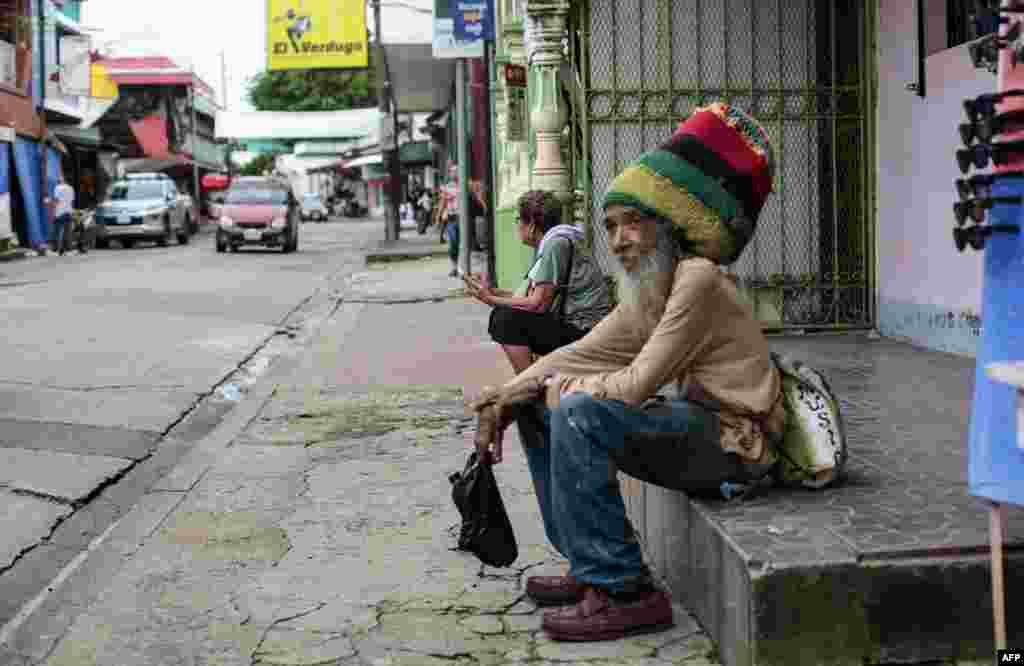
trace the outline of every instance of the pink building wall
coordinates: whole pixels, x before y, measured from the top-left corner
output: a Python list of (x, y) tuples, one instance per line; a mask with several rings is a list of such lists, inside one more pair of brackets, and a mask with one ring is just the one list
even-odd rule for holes
[(884, 335), (903, 338), (921, 346), (973, 356), (978, 339), (981, 296), (981, 254), (973, 251), (957, 252), (952, 241), (952, 204), (957, 197), (953, 181), (961, 176), (953, 156), (960, 143), (956, 126), (965, 120), (962, 99), (997, 89), (995, 75), (973, 68), (966, 45), (937, 51), (926, 59), (926, 98), (906, 90), (906, 85), (916, 80), (917, 63), (915, 48), (916, 24), (914, 3), (903, 0), (880, 0), (878, 39), (878, 222), (877, 245), (878, 264), (879, 330)]

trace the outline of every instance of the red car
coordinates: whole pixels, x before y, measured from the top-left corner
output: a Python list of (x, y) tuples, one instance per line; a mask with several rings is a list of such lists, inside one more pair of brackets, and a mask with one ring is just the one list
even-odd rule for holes
[(298, 247), (299, 219), (297, 203), (287, 183), (273, 178), (263, 177), (241, 177), (233, 180), (225, 195), (224, 202), (220, 209), (220, 217), (216, 234), (216, 252), (225, 252), (229, 247), (233, 253), (244, 245), (257, 245), (267, 247), (280, 247), (284, 253), (295, 252)]

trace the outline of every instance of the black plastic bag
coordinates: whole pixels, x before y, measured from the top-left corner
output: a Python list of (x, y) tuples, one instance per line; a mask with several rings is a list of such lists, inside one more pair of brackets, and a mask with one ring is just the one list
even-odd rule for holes
[(481, 463), (478, 454), (475, 450), (470, 455), (463, 471), (452, 474), (449, 479), (452, 484), (452, 498), (462, 518), (457, 549), (472, 552), (485, 564), (497, 567), (504, 567), (513, 563), (519, 554), (514, 532), (503, 503), (490, 463)]

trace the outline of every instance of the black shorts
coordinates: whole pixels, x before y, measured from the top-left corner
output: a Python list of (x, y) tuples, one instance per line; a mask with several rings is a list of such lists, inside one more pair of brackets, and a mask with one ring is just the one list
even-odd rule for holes
[(490, 335), (494, 341), (503, 344), (528, 347), (532, 352), (543, 355), (547, 354), (584, 336), (587, 332), (567, 323), (553, 313), (540, 313), (504, 306), (495, 306), (491, 312), (488, 329)]

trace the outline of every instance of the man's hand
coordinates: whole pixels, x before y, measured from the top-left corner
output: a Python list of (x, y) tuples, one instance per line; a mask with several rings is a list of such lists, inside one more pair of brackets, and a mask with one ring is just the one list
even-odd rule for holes
[(510, 388), (485, 387), (477, 397), (466, 400), (466, 411), (477, 414), (477, 431), (474, 438), (474, 445), (481, 458), (488, 455), (494, 464), (502, 461), (503, 455), (503, 435), (511, 421), (516, 406), (540, 398), (544, 392), (544, 384), (538, 379)]
[(503, 461), (503, 436), (508, 424), (502, 417), (500, 407), (496, 405), (488, 405), (478, 415), (478, 422), (477, 429), (474, 439), (474, 445), (481, 460), (490, 460), (494, 465)]
[(556, 409), (560, 404), (561, 399), (566, 396), (576, 392), (589, 392), (581, 386), (577, 378), (557, 374), (546, 379), (544, 383), (545, 387), (545, 401), (546, 407), (550, 410)]

